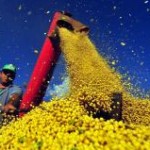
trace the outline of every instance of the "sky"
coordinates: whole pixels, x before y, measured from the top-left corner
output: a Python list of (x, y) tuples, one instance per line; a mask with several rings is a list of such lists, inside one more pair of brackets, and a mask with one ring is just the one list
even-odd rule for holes
[[(22, 87), (29, 81), (32, 72), (45, 38), (53, 16), (56, 11), (66, 11), (71, 13), (74, 18), (87, 25), (90, 29), (89, 37), (97, 48), (100, 54), (106, 58), (111, 66), (116, 68), (121, 74), (128, 74), (134, 86), (139, 87), (143, 93), (143, 91), (150, 92), (150, 52), (149, 53), (150, 45), (150, 0), (91, 0), (93, 1), (85, 0), (35, 0), (0, 0), (0, 67), (7, 63), (14, 63), (18, 67), (17, 77), (14, 82)], [(65, 70), (65, 62), (62, 54), (58, 61), (52, 78), (46, 94), (45, 99), (49, 99), (51, 98), (50, 94), (58, 90), (59, 95), (61, 95), (61, 89), (65, 89), (68, 81), (67, 74)]]

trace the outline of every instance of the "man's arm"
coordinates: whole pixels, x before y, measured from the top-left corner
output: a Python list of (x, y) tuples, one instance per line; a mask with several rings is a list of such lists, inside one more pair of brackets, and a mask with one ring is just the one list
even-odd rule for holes
[(6, 105), (2, 107), (2, 112), (7, 113), (14, 113), (19, 106), (21, 98), (20, 94), (14, 93), (16, 94), (13, 94), (11, 95), (9, 100), (7, 104)]

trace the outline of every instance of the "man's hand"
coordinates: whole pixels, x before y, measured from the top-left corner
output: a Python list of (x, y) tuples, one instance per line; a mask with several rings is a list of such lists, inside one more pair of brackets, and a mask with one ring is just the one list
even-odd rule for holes
[(7, 114), (15, 114), (18, 107), (19, 107), (20, 99), (20, 95), (16, 94), (15, 94), (11, 95), (11, 96), (8, 103), (4, 106), (2, 108), (2, 112), (6, 113)]
[(6, 104), (4, 107), (3, 105), (2, 111), (5, 113), (14, 113), (16, 109), (11, 103)]
[(14, 113), (16, 109), (15, 105), (17, 105), (15, 103), (17, 102), (19, 97), (18, 94), (15, 94), (11, 95), (11, 96), (8, 103), (4, 106), (3, 106), (2, 110), (4, 113), (8, 113), (13, 114)]

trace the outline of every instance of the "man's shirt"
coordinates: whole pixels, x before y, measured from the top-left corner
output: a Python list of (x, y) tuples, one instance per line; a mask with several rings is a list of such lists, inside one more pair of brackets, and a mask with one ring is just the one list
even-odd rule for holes
[[(22, 89), (20, 87), (16, 85), (9, 85), (9, 86), (3, 89), (0, 89), (0, 109), (1, 111), (1, 106), (5, 106), (9, 101), (12, 95), (14, 94), (18, 94), (20, 98), (21, 98), (21, 97), (23, 93)], [(17, 105), (18, 102), (19, 105), (20, 101), (20, 100), (17, 101), (16, 103), (15, 101), (16, 105)]]
[(0, 89), (0, 95), (1, 93), (3, 90), (4, 89)]

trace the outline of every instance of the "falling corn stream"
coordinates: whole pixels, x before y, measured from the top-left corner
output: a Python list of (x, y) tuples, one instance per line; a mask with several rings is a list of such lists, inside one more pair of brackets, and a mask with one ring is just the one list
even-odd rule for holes
[[(59, 31), (61, 48), (67, 63), (67, 69), (70, 79), (70, 90), (64, 98), (55, 98), (50, 102), (43, 102), (40, 106), (35, 108), (23, 117), (19, 119), (15, 119), (7, 125), (3, 125), (0, 130), (0, 150), (5, 150), (9, 149), (16, 150), (121, 150), (132, 149), (136, 150), (138, 149), (149, 150), (150, 144), (150, 101), (145, 99), (141, 99), (135, 98), (128, 93), (122, 85), (121, 76), (120, 74), (111, 69), (105, 60), (97, 51), (95, 47), (88, 37), (88, 36), (83, 33), (74, 33), (60, 27)], [(99, 118), (94, 118), (93, 114), (100, 110), (110, 113), (113, 93), (122, 93), (122, 121), (116, 121), (112, 119), (106, 120), (101, 117)]]

